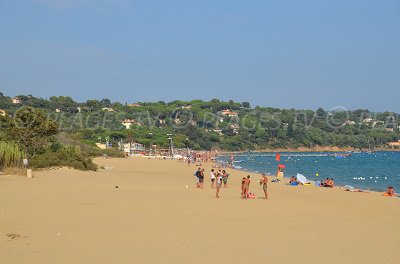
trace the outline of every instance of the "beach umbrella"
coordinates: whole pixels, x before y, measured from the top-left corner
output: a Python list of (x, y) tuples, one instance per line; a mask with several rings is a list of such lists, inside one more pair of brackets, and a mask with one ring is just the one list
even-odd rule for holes
[(309, 182), (305, 176), (301, 174), (297, 174), (296, 178), (298, 182), (302, 182), (300, 183), (305, 184)]
[(285, 165), (281, 164), (279, 164), (278, 167), (280, 169), (285, 169)]

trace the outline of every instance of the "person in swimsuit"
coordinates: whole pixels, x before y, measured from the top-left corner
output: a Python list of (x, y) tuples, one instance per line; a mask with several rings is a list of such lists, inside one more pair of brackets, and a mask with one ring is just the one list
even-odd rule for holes
[(204, 183), (205, 173), (204, 175), (205, 169), (203, 169), (200, 171), (199, 184), (200, 184), (199, 188), (203, 189), (204, 187)]
[(227, 184), (229, 175), (224, 169), (222, 172), (222, 177), (224, 185), (224, 188), (227, 188)]
[(244, 198), (247, 199), (249, 194), (250, 179), (250, 175), (248, 175), (245, 181), (244, 186), (244, 190), (243, 188), (244, 194)]
[(394, 190), (394, 187), (393, 186), (389, 186), (387, 189), (387, 190), (384, 194), (385, 196), (389, 196), (394, 197), (392, 196), (397, 196)]
[(242, 181), (241, 182), (241, 197), (244, 198), (245, 198), (245, 189), (246, 177), (243, 177)]
[(263, 172), (262, 177), (260, 181), (260, 185), (262, 185), (265, 196), (265, 199), (268, 199), (268, 190), (267, 192), (268, 184), (268, 179), (266, 175), (266, 173), (265, 175)]
[(200, 188), (200, 184), (201, 172), (201, 168), (198, 168), (198, 169), (195, 174), (196, 178), (197, 176), (197, 181), (196, 188)]
[(212, 169), (211, 172), (210, 177), (211, 175), (211, 188), (215, 188), (215, 184), (216, 178), (214, 171), (214, 169)]

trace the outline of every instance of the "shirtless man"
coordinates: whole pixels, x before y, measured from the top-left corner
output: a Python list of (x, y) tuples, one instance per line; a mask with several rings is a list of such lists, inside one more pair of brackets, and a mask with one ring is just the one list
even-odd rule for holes
[(385, 194), (387, 196), (393, 196), (391, 197), (396, 196), (396, 194), (394, 190), (394, 187), (390, 186), (387, 188), (387, 190)]
[(245, 189), (246, 177), (243, 177), (242, 181), (241, 182), (241, 197), (244, 198), (245, 198)]
[(261, 184), (259, 185), (262, 185), (265, 196), (265, 199), (268, 199), (268, 193), (267, 189), (268, 185), (268, 179), (266, 175), (266, 173), (265, 175), (263, 172), (262, 177), (259, 183)]
[(248, 197), (249, 192), (250, 180), (250, 175), (248, 175), (245, 181), (244, 186), (243, 193), (244, 191), (244, 198), (247, 199)]

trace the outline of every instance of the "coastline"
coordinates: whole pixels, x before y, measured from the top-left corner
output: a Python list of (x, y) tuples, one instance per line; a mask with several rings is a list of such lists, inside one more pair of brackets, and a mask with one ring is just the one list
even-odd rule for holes
[[(233, 167), (229, 168), (229, 169), (240, 172), (253, 174), (257, 174), (261, 175), (262, 172), (249, 170), (241, 168)], [(361, 190), (361, 192), (368, 193), (372, 193), (382, 195), (382, 192), (380, 191), (365, 189), (358, 189), (356, 190)], [(306, 186), (308, 189), (309, 187), (314, 188), (318, 188), (327, 189), (317, 186), (315, 186), (316, 181), (310, 180), (308, 182), (312, 184)], [(282, 181), (282, 184), (289, 186), (287, 187), (293, 188), (292, 186), (288, 185), (290, 178), (285, 176), (284, 177)], [(267, 176), (269, 179), (269, 181), (278, 179), (277, 175), (267, 174)], [(333, 189), (344, 191), (346, 190), (345, 186), (338, 185), (334, 185), (336, 186)], [(299, 185), (298, 187), (304, 187), (304, 186)]]
[[(389, 148), (391, 149), (381, 148), (376, 148), (372, 150), (364, 149), (347, 148), (333, 147), (315, 147), (311, 148), (301, 147), (299, 148), (283, 148), (269, 149), (265, 149), (251, 150), (250, 153), (293, 153), (316, 152), (328, 152), (332, 153), (353, 152), (366, 152), (370, 151), (375, 152), (400, 152), (400, 149), (395, 149)], [(218, 154), (221, 155), (233, 154), (237, 153), (238, 154), (249, 153), (249, 151), (219, 151)]]
[[(399, 182), (395, 179), (397, 174), (392, 173), (393, 181), (386, 181), (385, 175), (374, 174), (366, 175), (349, 174), (348, 171), (343, 171), (337, 170), (335, 174), (326, 175), (325, 177), (334, 178), (338, 181), (335, 185), (335, 188), (344, 190), (349, 188), (366, 192), (375, 192), (381, 194), (386, 191), (387, 186), (395, 186), (396, 190)], [(276, 177), (275, 172), (276, 170), (271, 169), (271, 166), (264, 168), (250, 162), (243, 163), (234, 163), (232, 169), (250, 173), (265, 173), (269, 176)], [(308, 180), (313, 186), (322, 180), (321, 177), (313, 177), (313, 174), (307, 173), (305, 167), (314, 166), (314, 160), (306, 166), (302, 166), (294, 171), (292, 170), (285, 175), (284, 179), (288, 180), (297, 173), (304, 171), (303, 175), (307, 176)], [(279, 152), (284, 157), (294, 156), (299, 158), (304, 155), (306, 159), (310, 156), (333, 156), (332, 152), (315, 152), (304, 154), (306, 152)], [(262, 153), (255, 152), (253, 153), (243, 152), (245, 153), (237, 153), (235, 160), (242, 160), (238, 162), (246, 161), (246, 155), (250, 155), (250, 157), (265, 157), (271, 159), (275, 157), (275, 153), (265, 152), (265, 155), (257, 155)], [(216, 163), (221, 163), (217, 166), (230, 166), (227, 164), (228, 154), (221, 154), (215, 158)], [(317, 176), (323, 175), (324, 171), (328, 171), (332, 167), (328, 164), (325, 164), (323, 168), (315, 168), (319, 175)], [(382, 181), (377, 185), (372, 182), (368, 182), (368, 179), (379, 179), (379, 175), (381, 179), (385, 178), (386, 185), (384, 187), (384, 181)], [(374, 155), (368, 156), (376, 158), (379, 152), (377, 151)], [(356, 152), (355, 157), (363, 157), (362, 154), (357, 154)], [(358, 164), (352, 164), (352, 166), (358, 166)], [(385, 155), (387, 154), (381, 153), (380, 155)]]

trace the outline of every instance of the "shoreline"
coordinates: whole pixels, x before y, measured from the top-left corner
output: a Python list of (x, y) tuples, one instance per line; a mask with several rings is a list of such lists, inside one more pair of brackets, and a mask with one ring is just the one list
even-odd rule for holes
[[(232, 167), (233, 168), (229, 168), (229, 169), (237, 171), (242, 172), (253, 174), (262, 174), (262, 172), (254, 171)], [(383, 192), (381, 191), (366, 189), (355, 188), (355, 190), (361, 190), (361, 192), (366, 193), (370, 193), (379, 194), (383, 195)], [(284, 176), (282, 181), (281, 182), (285, 185), (289, 187), (295, 187), (289, 185), (288, 182), (291, 179), (285, 176)], [(324, 190), (324, 187), (318, 186), (315, 185), (317, 181), (309, 180), (310, 186), (305, 186), (308, 188), (308, 187), (323, 188)], [(334, 189), (341, 190), (345, 191), (346, 190), (345, 186), (337, 185), (335, 185), (335, 187), (329, 189)], [(278, 179), (278, 177), (269, 173), (266, 174), (269, 179)], [(301, 185), (296, 186), (299, 187), (306, 187), (302, 185)], [(273, 183), (269, 180), (269, 184)]]
[[(228, 168), (234, 170), (247, 173), (258, 174), (266, 173), (267, 176), (272, 178), (277, 179), (276, 175), (272, 173), (264, 171), (265, 172), (253, 170), (243, 168), (241, 165), (240, 168), (239, 168), (234, 165), (231, 167), (222, 167), (220, 168), (226, 169)], [(347, 184), (345, 185), (335, 185), (334, 189), (346, 190), (346, 186), (352, 187), (356, 190), (360, 190), (366, 193), (373, 193), (382, 194), (386, 191), (370, 188), (356, 188), (351, 184)], [(220, 157), (227, 157), (225, 156), (217, 156), (215, 160), (214, 159), (214, 163), (217, 167), (220, 166), (218, 159)], [(315, 187), (320, 187), (314, 184), (318, 182), (313, 180), (308, 180), (314, 188)], [(296, 175), (292, 175), (289, 177), (285, 175), (283, 179), (289, 180), (291, 176), (295, 176)], [(296, 153), (304, 153), (302, 152), (293, 152)], [(267, 152), (265, 153), (269, 153), (271, 152)], [(325, 153), (329, 153), (331, 152), (327, 152)], [(283, 152), (280, 153), (284, 154)], [(246, 154), (248, 153), (243, 153)]]

